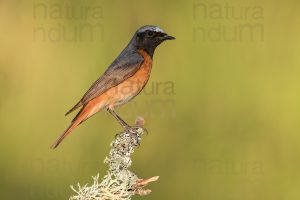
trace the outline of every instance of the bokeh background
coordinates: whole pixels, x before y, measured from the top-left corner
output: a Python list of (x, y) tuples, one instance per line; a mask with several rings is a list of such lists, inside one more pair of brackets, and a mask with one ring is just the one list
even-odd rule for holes
[(121, 128), (106, 111), (98, 114), (79, 127), (54, 151), (49, 149), (50, 145), (68, 125), (74, 115), (64, 118), (64, 113), (78, 101), (92, 82), (98, 78), (128, 42), (137, 28), (146, 24), (158, 25), (177, 38), (158, 47), (154, 57), (154, 65), (150, 81), (145, 91), (127, 105), (116, 111), (132, 124), (137, 116), (144, 116), (150, 134), (145, 137), (140, 148), (135, 152), (132, 170), (144, 178), (160, 174), (160, 180), (149, 187), (154, 191), (150, 196), (133, 198), (136, 199), (267, 200), (296, 200), (300, 198), (300, 92), (300, 25), (300, 1), (240, 1), (236, 0), (216, 1), (159, 1), (118, 0), (108, 1), (49, 1), (41, 0), (31, 1), (1, 0), (0, 5), (0, 160), (0, 199), (15, 200), (23, 199), (38, 200), (67, 199), (73, 193), (69, 185), (92, 183), (91, 176), (99, 173), (100, 177), (106, 173), (107, 167), (103, 162), (110, 149), (109, 144)]

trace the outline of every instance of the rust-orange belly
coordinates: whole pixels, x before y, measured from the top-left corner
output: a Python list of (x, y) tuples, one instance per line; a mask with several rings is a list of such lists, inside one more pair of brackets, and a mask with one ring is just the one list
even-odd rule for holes
[(87, 105), (91, 110), (89, 117), (104, 108), (109, 107), (113, 108), (113, 107), (121, 105), (128, 102), (129, 101), (137, 95), (139, 94), (146, 84), (149, 79), (151, 71), (152, 65), (152, 60), (150, 56), (145, 52), (143, 51), (139, 51), (140, 54), (144, 57), (144, 61), (139, 70), (132, 76), (118, 85), (109, 89), (98, 97), (90, 101)]

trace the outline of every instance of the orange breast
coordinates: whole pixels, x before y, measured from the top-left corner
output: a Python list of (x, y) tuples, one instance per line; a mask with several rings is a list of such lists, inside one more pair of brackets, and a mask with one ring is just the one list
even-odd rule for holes
[(146, 84), (149, 79), (151, 71), (152, 65), (152, 60), (150, 56), (144, 51), (140, 50), (139, 53), (143, 56), (144, 60), (144, 61), (139, 70), (132, 76), (118, 85), (108, 90), (98, 97), (89, 102), (90, 106), (93, 107), (93, 113), (100, 111), (102, 108), (107, 107), (112, 107), (116, 106), (121, 105), (129, 101), (137, 95), (139, 94)]
[(110, 97), (109, 105), (116, 106), (126, 103), (138, 94), (139, 94), (146, 84), (149, 79), (152, 67), (152, 60), (150, 56), (145, 52), (143, 51), (139, 51), (139, 53), (143, 56), (144, 60), (144, 61), (139, 70), (132, 76), (125, 81), (113, 88), (108, 91)]

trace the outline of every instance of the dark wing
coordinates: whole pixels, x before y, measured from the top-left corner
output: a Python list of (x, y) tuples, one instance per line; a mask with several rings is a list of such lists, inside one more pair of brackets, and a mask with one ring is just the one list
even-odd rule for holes
[(78, 103), (71, 109), (65, 114), (67, 115), (78, 108), (87, 103), (91, 100), (100, 95), (109, 89), (119, 84), (136, 73), (136, 72), (140, 67), (144, 60), (142, 56), (136, 52), (130, 51), (123, 51), (118, 57), (109, 67), (100, 78), (93, 83), (93, 84)]

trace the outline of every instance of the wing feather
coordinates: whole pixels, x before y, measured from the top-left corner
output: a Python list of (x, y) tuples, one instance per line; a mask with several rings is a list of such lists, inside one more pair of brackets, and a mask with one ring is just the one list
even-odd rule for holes
[(144, 60), (142, 56), (139, 53), (131, 51), (126, 51), (121, 53), (118, 57), (109, 67), (99, 79), (95, 81), (89, 89), (84, 95), (78, 103), (65, 114), (67, 115), (78, 108), (84, 105), (93, 99), (104, 93), (104, 92), (113, 87), (114, 87), (135, 74), (140, 67)]

